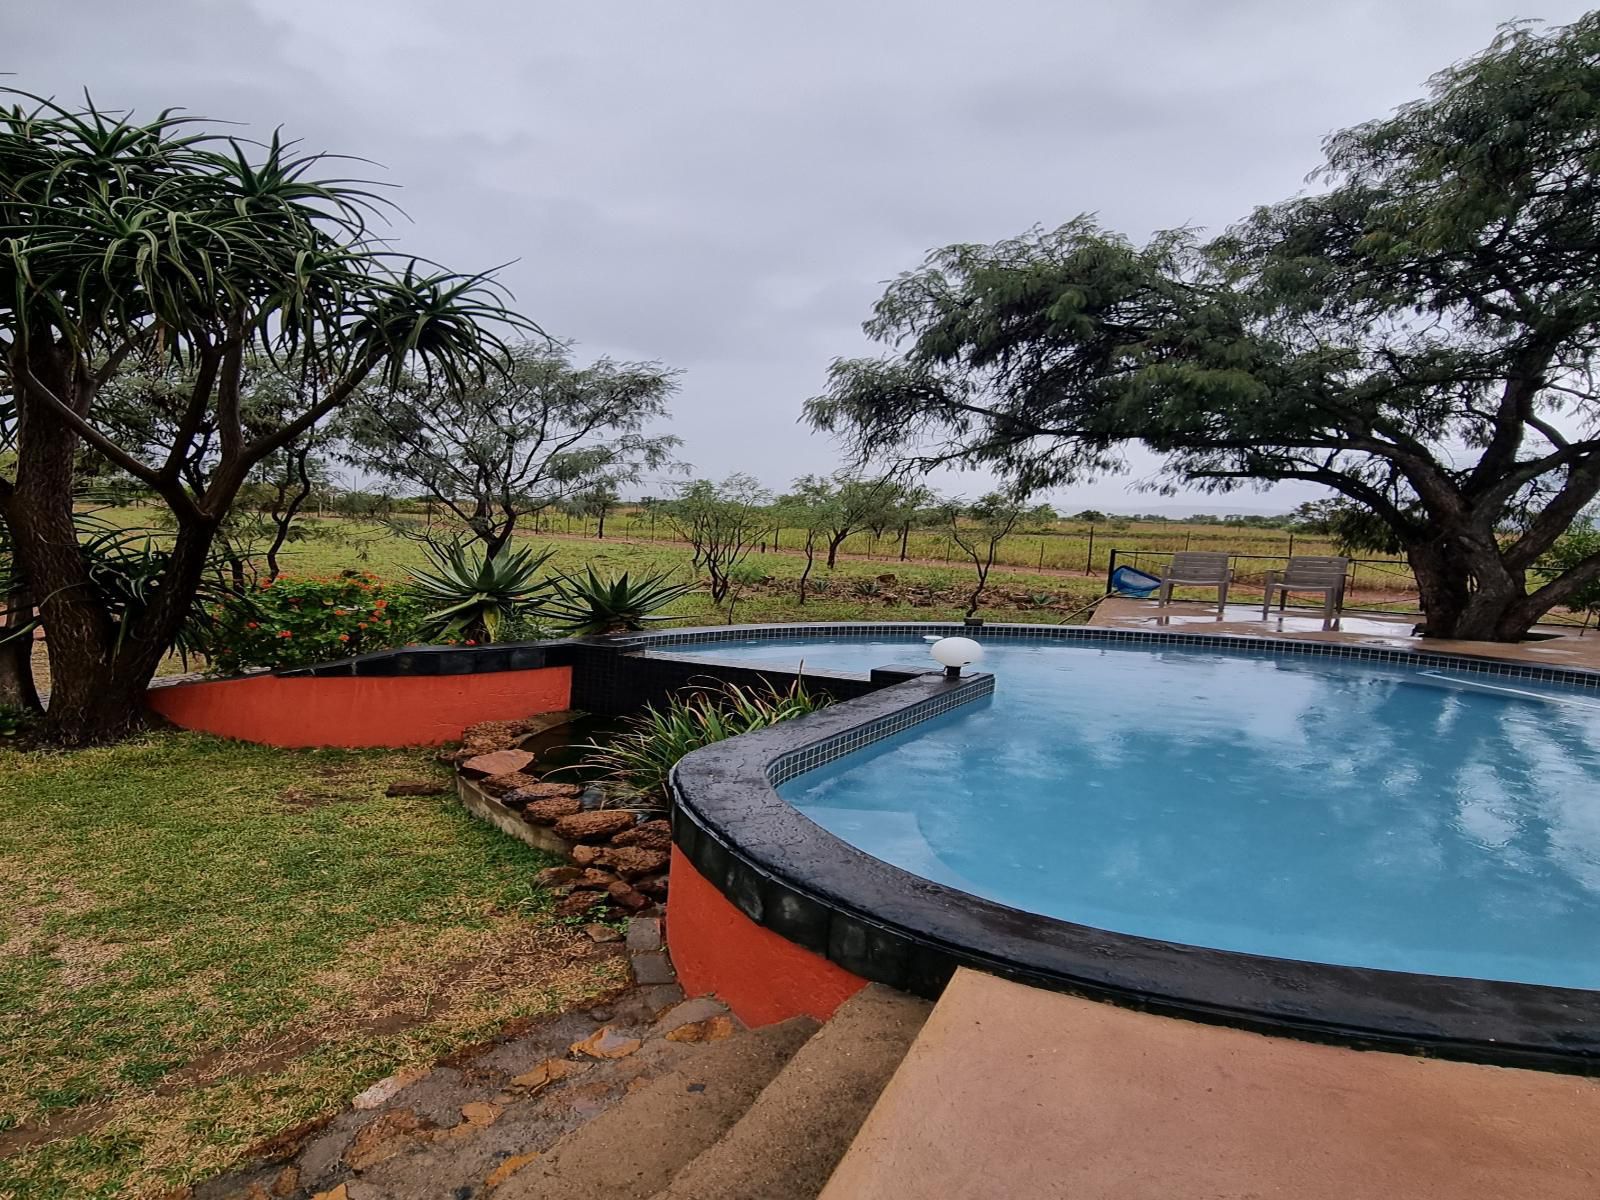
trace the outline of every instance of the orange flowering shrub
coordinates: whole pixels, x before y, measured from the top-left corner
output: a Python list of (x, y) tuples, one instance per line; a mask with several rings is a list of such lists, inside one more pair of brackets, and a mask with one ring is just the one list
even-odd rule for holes
[(419, 606), (404, 587), (388, 585), (368, 574), (349, 572), (335, 577), (279, 577), (212, 607), (210, 627), (205, 631), (205, 653), (214, 672), (231, 673), (253, 668), (299, 667), (414, 643)]

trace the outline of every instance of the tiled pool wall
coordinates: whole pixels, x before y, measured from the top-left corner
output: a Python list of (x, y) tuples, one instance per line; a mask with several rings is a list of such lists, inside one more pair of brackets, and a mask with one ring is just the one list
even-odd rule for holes
[[(1253, 956), (1124, 935), (1023, 912), (934, 883), (866, 855), (811, 822), (776, 794), (780, 783), (993, 692), (996, 680), (983, 674), (957, 681), (922, 673), (808, 717), (703, 749), (684, 759), (673, 776), (675, 844), (692, 869), (748, 921), (859, 977), (935, 998), (959, 966), (1159, 1013), (1312, 1040), (1506, 1065), (1600, 1075), (1600, 992), (1483, 980), (1448, 978)], [(669, 646), (763, 639), (868, 640), (935, 633), (1111, 645), (1190, 646), (1225, 654), (1338, 658), (1600, 688), (1600, 672), (1380, 647), (1098, 628), (905, 624), (827, 625), (680, 631), (631, 639), (631, 647), (662, 652)], [(732, 951), (725, 966), (731, 978), (749, 970)]]
[(800, 775), (993, 693), (995, 685), (994, 676), (980, 673), (952, 683), (938, 694), (915, 701), (886, 715), (862, 721), (843, 732), (830, 735), (779, 755), (766, 765), (767, 780), (774, 788)]
[[(1220, 654), (1332, 657), (1404, 665), (1422, 665), (1470, 673), (1526, 679), (1600, 691), (1600, 671), (1451, 653), (1288, 638), (1122, 629), (1099, 626), (992, 624), (970, 627), (958, 622), (847, 622), (698, 627), (588, 639), (570, 639), (471, 647), (415, 647), (377, 652), (329, 663), (275, 672), (283, 676), (389, 676), (472, 674), (568, 665), (581, 669), (574, 686), (587, 691), (610, 712), (627, 701), (618, 691), (621, 684), (653, 690), (696, 669), (702, 676), (752, 670), (764, 677), (794, 677), (794, 673), (671, 657), (673, 647), (735, 641), (825, 639), (868, 641), (929, 635), (974, 637), (980, 640), (1028, 640), (1201, 647)], [(807, 677), (847, 680), (837, 690), (840, 699), (874, 690), (866, 679), (807, 669)], [(651, 658), (681, 665), (652, 665)]]

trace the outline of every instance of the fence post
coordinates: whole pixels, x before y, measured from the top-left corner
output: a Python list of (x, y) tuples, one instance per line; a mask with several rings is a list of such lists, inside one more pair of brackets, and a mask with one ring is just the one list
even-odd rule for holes
[(1118, 553), (1117, 549), (1113, 548), (1110, 552), (1108, 559), (1108, 564), (1105, 594), (1109, 595), (1113, 592), (1112, 578), (1116, 570)]
[(1094, 550), (1095, 532), (1095, 526), (1091, 523), (1089, 527), (1088, 538), (1088, 547), (1085, 570), (1085, 575), (1092, 574), (1093, 569), (1092, 564)]
[(1292, 558), (1294, 556), (1295, 542), (1295, 535), (1292, 530), (1289, 535), (1288, 552), (1288, 557)]

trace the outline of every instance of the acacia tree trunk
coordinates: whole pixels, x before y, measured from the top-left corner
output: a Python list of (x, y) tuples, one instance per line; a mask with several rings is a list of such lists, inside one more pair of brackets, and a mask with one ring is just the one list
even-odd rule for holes
[(269, 578), (276, 579), (280, 574), (278, 556), (291, 534), (294, 521), (313, 490), (307, 464), (311, 447), (307, 444), (286, 452), (294, 473), (295, 484), (291, 486), (285, 479), (280, 479), (271, 513), (274, 529), (274, 537), (265, 554)]
[(836, 567), (837, 554), (843, 541), (847, 538), (852, 531), (847, 529), (835, 533), (829, 537), (826, 565), (831, 570)]
[(1406, 546), (1407, 556), (1418, 584), (1420, 601), (1425, 617), (1423, 631), (1428, 638), (1501, 642), (1521, 641), (1535, 622), (1563, 598), (1560, 590), (1542, 589), (1538, 600), (1528, 594), (1525, 572), (1507, 564), (1491, 531), (1463, 528), (1437, 534), (1430, 540)]
[(495, 559), (510, 541), (513, 534), (513, 525), (506, 525), (485, 534), (479, 535), (484, 545), (484, 552), (487, 559)]
[(798, 604), (803, 607), (806, 602), (809, 577), (814, 567), (816, 544), (816, 535), (814, 531), (808, 531), (804, 547), (806, 558), (806, 564), (798, 583)]

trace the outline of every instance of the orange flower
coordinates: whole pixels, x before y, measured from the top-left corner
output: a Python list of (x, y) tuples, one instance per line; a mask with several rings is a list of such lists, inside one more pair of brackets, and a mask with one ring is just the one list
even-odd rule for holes
[(368, 622), (359, 622), (358, 625), (358, 629), (364, 630), (368, 628)]
[(276, 636), (282, 639), (287, 639), (292, 638), (293, 635), (291, 631), (283, 630), (278, 632)]
[(259, 623), (252, 621), (247, 623), (246, 628), (253, 630), (259, 628)]
[(340, 634), (338, 640), (346, 643), (350, 641), (350, 638), (348, 634)]
[(383, 609), (387, 607), (388, 603), (387, 599), (380, 599), (375, 602), (375, 609)]

